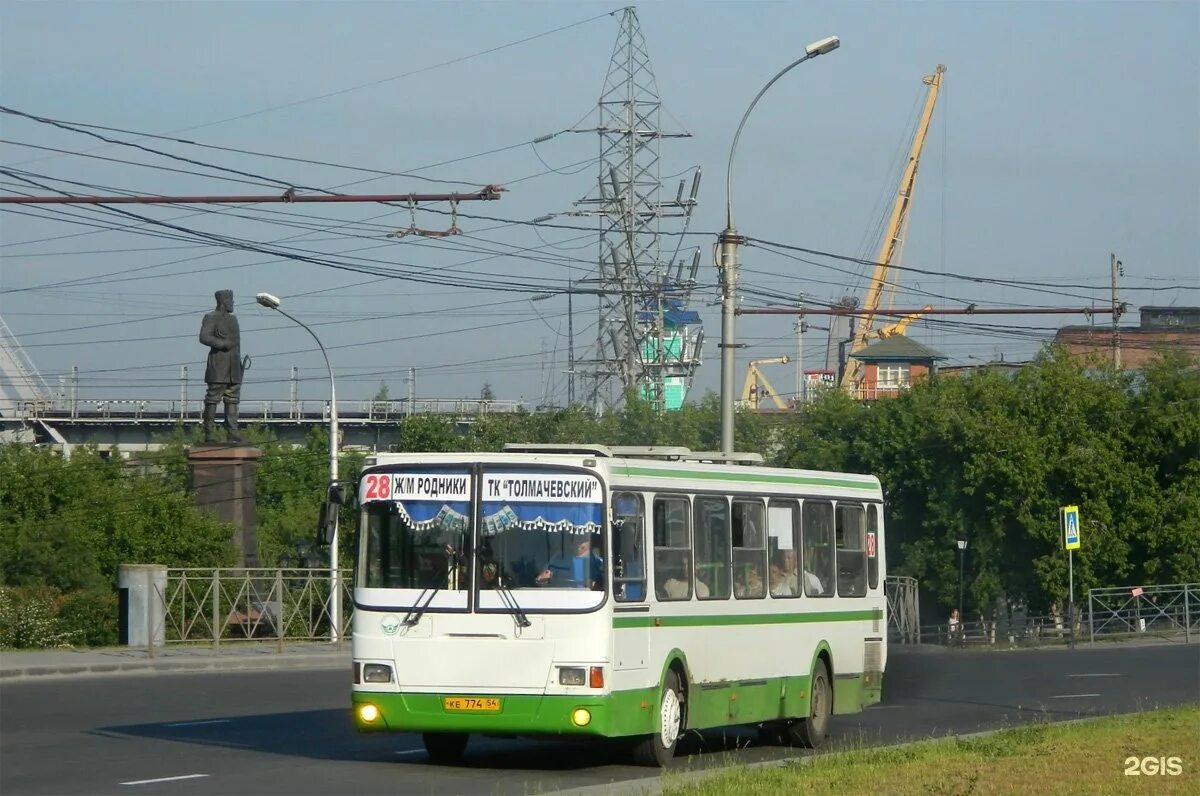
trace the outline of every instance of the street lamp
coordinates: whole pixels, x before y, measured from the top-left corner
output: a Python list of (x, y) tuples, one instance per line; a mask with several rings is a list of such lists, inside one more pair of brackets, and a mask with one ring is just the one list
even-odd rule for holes
[[(298, 319), (281, 309), (281, 299), (269, 293), (257, 293), (256, 302), (266, 308), (274, 310), (291, 320), (308, 332), (317, 344), (325, 360), (330, 382), (329, 464), (329, 495), (332, 496), (338, 481), (338, 442), (339, 436), (336, 397), (336, 386), (330, 361), (324, 346), (312, 329)], [(330, 557), (331, 594), (330, 603), (331, 625), (331, 641), (337, 642), (340, 636), (341, 602), (341, 589), (338, 565), (338, 513), (335, 508), (331, 513), (332, 527)]]
[(732, 169), (738, 141), (749, 115), (766, 91), (788, 72), (803, 62), (838, 49), (841, 40), (833, 35), (808, 45), (803, 56), (782, 69), (757, 94), (745, 112), (736, 131), (730, 150), (727, 167), (727, 191), (726, 228), (719, 236), (722, 285), (721, 389), (721, 449), (723, 453), (734, 453), (734, 388), (736, 360), (735, 328), (737, 261), (737, 247), (744, 241), (737, 233), (734, 223), (732, 207)]
[(965, 551), (969, 542), (961, 539), (957, 541), (957, 547), (959, 551), (960, 565), (959, 592), (959, 607), (958, 611), (960, 626), (961, 628), (964, 621), (963, 606), (963, 595), (964, 581), (963, 574), (964, 570), (963, 566)]

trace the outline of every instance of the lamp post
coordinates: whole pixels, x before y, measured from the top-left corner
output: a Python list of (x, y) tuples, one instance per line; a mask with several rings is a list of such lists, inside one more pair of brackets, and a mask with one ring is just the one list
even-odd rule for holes
[(744, 240), (735, 229), (732, 208), (732, 169), (738, 141), (748, 117), (763, 95), (785, 74), (803, 62), (838, 49), (841, 40), (834, 35), (808, 45), (803, 56), (788, 65), (775, 75), (756, 95), (743, 115), (735, 134), (730, 150), (727, 167), (727, 192), (726, 227), (718, 238), (720, 247), (719, 264), (722, 280), (721, 394), (721, 451), (728, 454), (734, 452), (734, 390), (736, 359), (735, 324), (737, 271), (738, 265), (737, 248)]
[(965, 550), (967, 547), (967, 541), (961, 539), (957, 541), (957, 546), (959, 553), (960, 565), (958, 613), (959, 617), (960, 628), (962, 628), (964, 620), (963, 607), (964, 581), (964, 562)]
[[(329, 466), (330, 495), (338, 480), (338, 442), (339, 436), (336, 397), (336, 386), (330, 361), (324, 346), (311, 328), (298, 319), (281, 309), (281, 299), (269, 293), (258, 293), (255, 300), (262, 306), (276, 311), (294, 322), (308, 332), (317, 344), (325, 360), (330, 382)], [(331, 641), (336, 642), (340, 639), (341, 599), (341, 589), (338, 565), (338, 535), (337, 512), (333, 511), (333, 530), (330, 545), (330, 566), (331, 588), (330, 606), (331, 624)]]

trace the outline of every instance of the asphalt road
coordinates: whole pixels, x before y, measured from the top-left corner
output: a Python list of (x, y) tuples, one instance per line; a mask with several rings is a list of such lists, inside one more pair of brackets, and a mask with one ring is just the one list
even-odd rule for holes
[[(529, 740), (473, 739), (461, 766), (441, 767), (428, 764), (416, 735), (360, 736), (353, 731), (348, 710), (348, 671), (281, 671), (36, 679), (3, 684), (0, 694), (0, 792), (8, 796), (31, 794), (528, 794), (643, 778), (653, 772), (626, 764), (619, 749)], [(860, 715), (835, 717), (834, 744), (873, 744), (998, 728), (1032, 720), (1059, 720), (1200, 702), (1200, 646), (1179, 644), (1001, 652), (892, 652), (884, 682), (884, 702)], [(691, 736), (677, 766), (694, 769), (730, 761), (750, 762), (797, 755), (797, 751), (757, 745), (753, 727)]]

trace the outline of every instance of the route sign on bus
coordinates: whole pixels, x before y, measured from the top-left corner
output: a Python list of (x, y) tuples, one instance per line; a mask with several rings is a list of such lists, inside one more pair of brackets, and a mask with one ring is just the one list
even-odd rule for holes
[(1061, 515), (1061, 524), (1063, 532), (1064, 546), (1066, 550), (1080, 549), (1080, 523), (1078, 506), (1065, 506), (1060, 509)]

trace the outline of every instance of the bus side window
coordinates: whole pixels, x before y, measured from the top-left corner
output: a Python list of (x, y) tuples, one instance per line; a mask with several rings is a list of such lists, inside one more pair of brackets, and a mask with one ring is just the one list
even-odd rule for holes
[(765, 524), (763, 516), (763, 503), (759, 500), (733, 500), (732, 509), (733, 562), (734, 574), (734, 595), (740, 599), (754, 599), (766, 597), (766, 563)]
[(692, 555), (690, 506), (686, 497), (658, 497), (653, 502), (654, 569), (655, 596), (661, 601), (690, 600), (692, 595)]
[(834, 556), (834, 529), (833, 506), (830, 502), (805, 500), (802, 506), (802, 531), (803, 547), (801, 563), (805, 594), (811, 597), (833, 597), (836, 567)]
[(793, 502), (784, 502), (772, 500), (768, 507), (768, 530), (769, 592), (772, 598), (784, 598), (799, 597), (801, 593), (799, 566), (799, 518), (798, 505)]
[(838, 504), (836, 515), (837, 578), (837, 588), (840, 596), (849, 597), (864, 597), (866, 592), (866, 549), (864, 511), (862, 505)]
[(730, 515), (728, 499), (721, 497), (697, 497), (694, 502), (695, 514), (696, 591), (698, 599), (728, 599), (730, 595)]
[(614, 493), (612, 501), (613, 511), (613, 540), (611, 546), (613, 565), (613, 583), (616, 600), (625, 602), (646, 600), (646, 575), (644, 549), (644, 513), (642, 495), (630, 492)]

